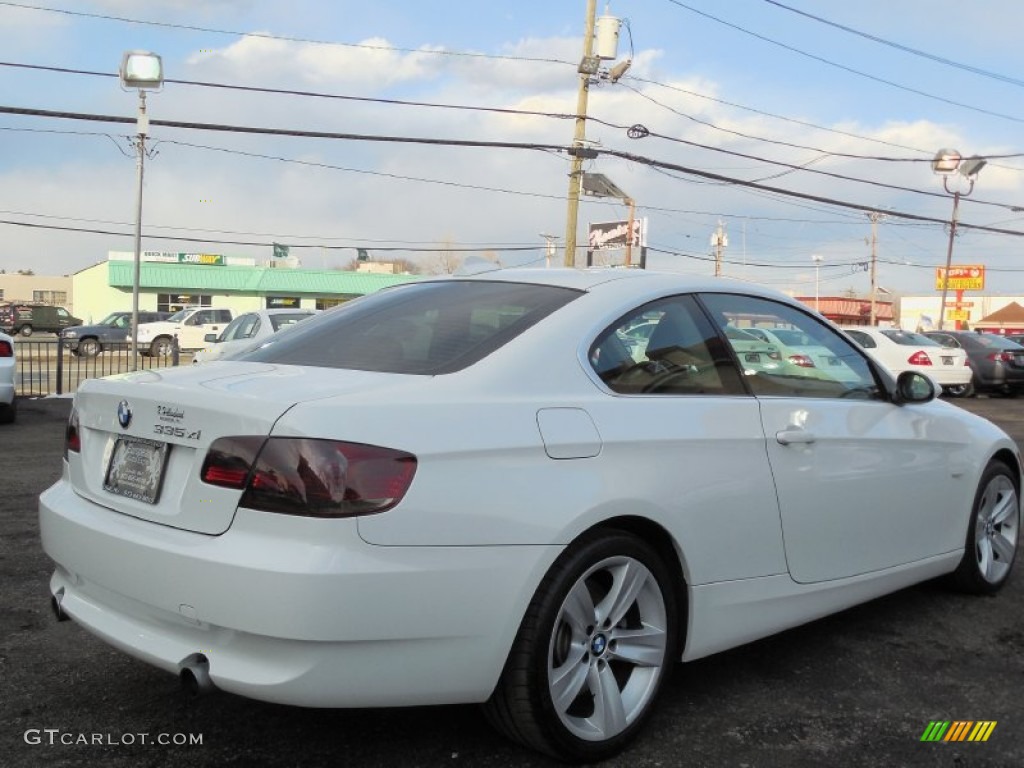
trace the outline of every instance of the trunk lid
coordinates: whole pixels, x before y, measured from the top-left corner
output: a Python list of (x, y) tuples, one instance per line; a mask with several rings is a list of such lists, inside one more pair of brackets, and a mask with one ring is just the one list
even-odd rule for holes
[(229, 361), (160, 371), (143, 371), (83, 382), (75, 398), (82, 452), (69, 456), (70, 479), (77, 494), (118, 512), (179, 529), (215, 535), (230, 528), (242, 491), (208, 485), (200, 479), (202, 465), (211, 443), (220, 437), (234, 435), (268, 436), (279, 418), (295, 404), (350, 393), (379, 392), (415, 386), (422, 377), (372, 372)]

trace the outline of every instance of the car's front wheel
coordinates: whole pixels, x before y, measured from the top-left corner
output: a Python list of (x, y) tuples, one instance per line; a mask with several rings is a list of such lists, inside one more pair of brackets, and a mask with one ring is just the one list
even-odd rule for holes
[(1020, 503), (1016, 477), (1003, 462), (993, 461), (983, 474), (977, 490), (969, 524), (963, 557), (957, 569), (952, 575), (952, 585), (961, 591), (977, 594), (993, 594), (1003, 587), (1008, 579), (1015, 560), (1020, 523)]
[(621, 530), (601, 530), (582, 537), (565, 551), (542, 581), (524, 617), (497, 688), (484, 708), (490, 720), (509, 737), (560, 759), (589, 762), (604, 759), (622, 749), (641, 727), (677, 654), (678, 608), (672, 574), (659, 554), (642, 539)]
[(100, 351), (100, 346), (98, 340), (91, 338), (81, 339), (79, 343), (77, 353), (84, 357), (94, 357), (98, 355)]
[(153, 341), (150, 347), (150, 355), (157, 357), (169, 357), (172, 353), (172, 341), (169, 337), (163, 336)]
[(21, 335), (28, 337), (32, 335), (33, 329), (31, 325), (23, 325), (20, 330)]

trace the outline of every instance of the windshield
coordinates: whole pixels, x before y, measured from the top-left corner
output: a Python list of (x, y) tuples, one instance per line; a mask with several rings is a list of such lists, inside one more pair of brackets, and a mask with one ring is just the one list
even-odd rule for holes
[(187, 308), (178, 311), (173, 314), (167, 318), (166, 322), (182, 322), (186, 316), (191, 310), (191, 308)]
[(130, 326), (131, 316), (121, 312), (114, 312), (109, 314), (98, 323), (100, 325), (112, 326), (118, 328), (125, 328)]
[(510, 341), (538, 321), (580, 295), (580, 291), (543, 285), (476, 280), (442, 280), (390, 288), (355, 300), (323, 314), (294, 325), (287, 333), (273, 335), (266, 344), (237, 358), (243, 360), (398, 373), (430, 375), (449, 373), (466, 368)]

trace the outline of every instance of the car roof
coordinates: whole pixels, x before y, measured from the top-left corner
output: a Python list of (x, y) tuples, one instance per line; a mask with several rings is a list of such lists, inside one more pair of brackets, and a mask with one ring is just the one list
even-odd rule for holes
[(647, 287), (672, 290), (682, 292), (733, 292), (785, 300), (793, 304), (794, 299), (779, 291), (751, 283), (708, 275), (697, 275), (633, 268), (594, 267), (581, 268), (556, 267), (552, 268), (513, 268), (495, 269), (470, 275), (454, 275), (402, 284), (413, 285), (442, 280), (503, 281), (535, 284), (589, 291), (602, 287), (617, 285), (633, 285), (639, 288)]

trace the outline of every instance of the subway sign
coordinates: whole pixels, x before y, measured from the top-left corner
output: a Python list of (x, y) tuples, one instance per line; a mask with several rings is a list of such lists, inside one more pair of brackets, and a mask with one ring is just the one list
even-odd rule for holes
[(225, 256), (221, 254), (193, 253), (145, 251), (142, 254), (142, 260), (150, 262), (178, 263), (182, 264), (212, 266), (225, 266)]

